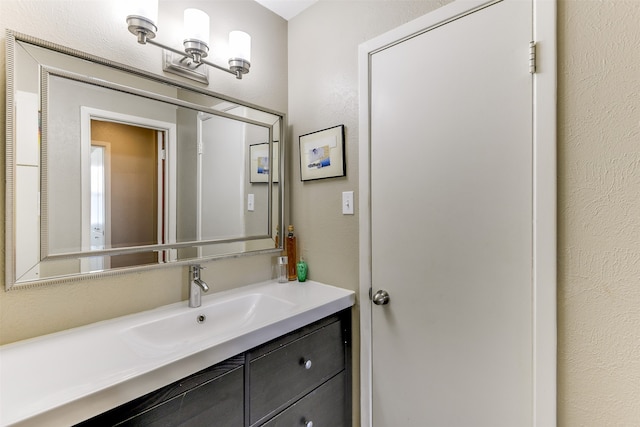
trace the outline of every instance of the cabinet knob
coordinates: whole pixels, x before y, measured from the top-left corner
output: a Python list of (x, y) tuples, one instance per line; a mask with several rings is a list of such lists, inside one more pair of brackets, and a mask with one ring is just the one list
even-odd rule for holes
[[(312, 366), (312, 361), (310, 360), (305, 360), (303, 364), (305, 369), (310, 370)], [(308, 426), (311, 427), (313, 426)]]
[(313, 427), (313, 423), (312, 421), (308, 421), (305, 419), (302, 420), (302, 425), (306, 427)]

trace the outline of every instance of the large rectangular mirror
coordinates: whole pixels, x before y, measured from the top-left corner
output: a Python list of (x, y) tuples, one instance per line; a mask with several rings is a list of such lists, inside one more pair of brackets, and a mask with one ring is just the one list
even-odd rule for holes
[(276, 230), (283, 230), (283, 168), (284, 118), (283, 114), (179, 83), (14, 32), (7, 31), (7, 205), (6, 288), (63, 281), (161, 265), (276, 250)]

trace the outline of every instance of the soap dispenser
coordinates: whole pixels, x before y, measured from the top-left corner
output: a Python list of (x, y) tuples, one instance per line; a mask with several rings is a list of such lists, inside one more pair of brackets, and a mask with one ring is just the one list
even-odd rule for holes
[(305, 282), (307, 278), (308, 270), (308, 266), (307, 264), (301, 256), (300, 260), (297, 264), (297, 277), (299, 282)]

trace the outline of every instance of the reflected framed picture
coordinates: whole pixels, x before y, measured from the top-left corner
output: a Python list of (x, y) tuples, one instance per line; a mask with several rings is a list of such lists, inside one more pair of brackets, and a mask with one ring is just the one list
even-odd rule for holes
[[(269, 159), (269, 144), (265, 142), (257, 144), (250, 145), (250, 183), (265, 183), (269, 182), (269, 175), (271, 171)], [(278, 141), (273, 141), (273, 174), (274, 172), (273, 182), (276, 183), (279, 181), (279, 158)]]
[(344, 153), (344, 124), (300, 136), (299, 141), (300, 164), (301, 180), (306, 181), (328, 178), (346, 176), (346, 165)]

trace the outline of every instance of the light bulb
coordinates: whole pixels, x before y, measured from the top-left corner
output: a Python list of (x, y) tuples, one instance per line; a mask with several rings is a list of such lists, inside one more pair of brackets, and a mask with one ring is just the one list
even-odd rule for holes
[(131, 14), (129, 15), (135, 16), (139, 16), (151, 21), (155, 26), (158, 21), (158, 0), (140, 0), (132, 2)]
[(190, 8), (184, 10), (184, 30), (185, 40), (197, 40), (206, 44), (209, 45), (210, 23), (210, 18), (206, 13), (198, 9)]
[(230, 59), (241, 59), (247, 62), (250, 62), (251, 56), (251, 39), (250, 35), (242, 31), (231, 31), (229, 34), (229, 39)]

